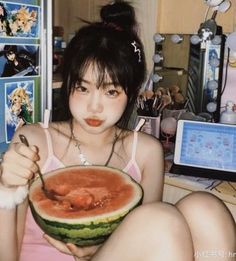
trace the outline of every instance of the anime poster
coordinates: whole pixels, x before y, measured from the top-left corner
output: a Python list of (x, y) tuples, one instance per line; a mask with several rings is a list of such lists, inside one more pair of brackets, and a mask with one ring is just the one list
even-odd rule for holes
[(6, 142), (9, 143), (13, 136), (15, 131), (20, 127), (26, 124), (30, 124), (34, 121), (33, 117), (34, 113), (34, 81), (20, 81), (16, 82), (5, 83), (5, 116)]
[(39, 46), (37, 45), (18, 45), (0, 44), (0, 77), (11, 77), (32, 76), (39, 75)]
[(4, 1), (0, 1), (0, 37), (6, 37), (29, 38), (39, 38), (39, 27), (40, 23), (39, 18), (39, 6), (34, 6), (16, 3), (13, 3)]
[(211, 44), (207, 45), (204, 64), (203, 86), (204, 86), (203, 104), (203, 108), (208, 112), (215, 112), (217, 108), (216, 109), (217, 100), (220, 94), (218, 93), (219, 91), (219, 78), (220, 66), (220, 62), (221, 56), (220, 58), (221, 50), (221, 45)]
[(46, 0), (42, 1), (36, 0), (8, 0), (4, 1), (0, 0), (0, 159), (8, 147), (11, 140), (15, 132), (20, 126), (37, 122), (41, 120), (42, 94), (44, 91), (42, 87), (42, 57), (45, 57), (46, 53), (42, 47), (45, 38), (41, 31), (42, 21), (42, 8), (41, 3), (47, 4)]

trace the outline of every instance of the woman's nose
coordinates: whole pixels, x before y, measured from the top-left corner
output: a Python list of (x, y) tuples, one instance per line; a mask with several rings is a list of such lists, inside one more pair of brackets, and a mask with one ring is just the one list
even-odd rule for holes
[(97, 91), (92, 92), (89, 99), (88, 106), (88, 108), (87, 106), (89, 112), (96, 113), (101, 113), (103, 110), (102, 97), (100, 92), (98, 91), (100, 90), (95, 90)]

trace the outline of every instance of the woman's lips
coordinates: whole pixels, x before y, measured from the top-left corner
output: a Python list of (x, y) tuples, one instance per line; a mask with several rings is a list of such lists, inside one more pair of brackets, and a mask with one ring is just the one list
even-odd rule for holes
[(85, 121), (89, 126), (96, 127), (100, 126), (103, 122), (103, 121), (98, 119), (94, 119), (88, 118), (89, 119), (85, 119)]

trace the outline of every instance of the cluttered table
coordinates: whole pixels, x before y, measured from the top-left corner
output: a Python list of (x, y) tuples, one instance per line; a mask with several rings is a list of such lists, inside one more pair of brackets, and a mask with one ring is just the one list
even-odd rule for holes
[(236, 222), (236, 182), (224, 181), (212, 179), (195, 177), (180, 175), (169, 173), (169, 171), (171, 164), (171, 160), (166, 159), (165, 162), (165, 178), (164, 193), (163, 200), (170, 203), (176, 203), (180, 199), (185, 196), (194, 191), (204, 191), (209, 192), (213, 194), (223, 200), (231, 212)]

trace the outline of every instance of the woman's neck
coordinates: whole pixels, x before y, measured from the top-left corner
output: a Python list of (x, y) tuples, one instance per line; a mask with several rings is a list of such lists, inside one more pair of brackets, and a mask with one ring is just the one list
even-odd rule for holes
[(103, 146), (107, 144), (113, 143), (114, 139), (115, 136), (118, 135), (118, 128), (115, 126), (112, 127), (101, 133), (95, 134), (91, 134), (87, 132), (77, 123), (73, 120), (70, 125), (72, 137), (73, 139), (73, 137), (78, 140), (82, 145), (86, 145), (88, 144), (97, 147)]

